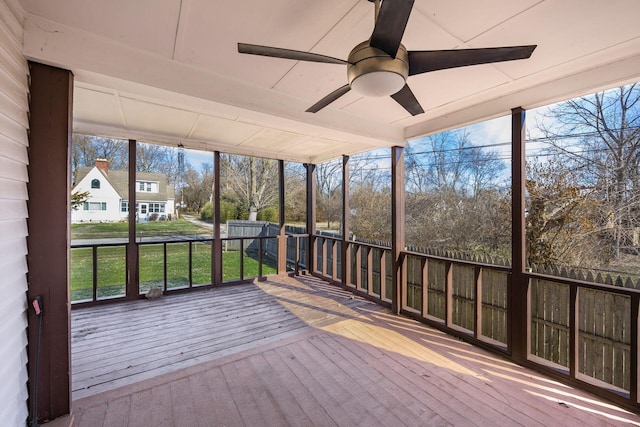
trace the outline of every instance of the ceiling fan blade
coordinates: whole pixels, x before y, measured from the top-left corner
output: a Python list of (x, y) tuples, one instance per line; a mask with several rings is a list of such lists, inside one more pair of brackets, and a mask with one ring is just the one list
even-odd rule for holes
[(348, 62), (340, 59), (324, 55), (313, 53), (281, 48), (257, 45), (242, 43), (238, 43), (238, 52), (240, 53), (264, 56), (303, 61), (338, 64), (348, 64)]
[(330, 93), (315, 104), (306, 110), (306, 112), (316, 113), (317, 112), (339, 98), (345, 94), (350, 91), (350, 86), (347, 84)]
[(402, 39), (414, 2), (414, 0), (383, 0), (370, 41), (370, 45), (387, 53), (394, 59)]
[(414, 75), (432, 71), (474, 65), (507, 61), (529, 58), (537, 45), (522, 46), (472, 49), (448, 50), (424, 51), (412, 51), (408, 52), (409, 58), (409, 75)]
[(406, 85), (398, 92), (390, 96), (409, 112), (413, 116), (424, 113), (424, 111), (416, 98), (410, 89), (408, 85), (404, 84)]

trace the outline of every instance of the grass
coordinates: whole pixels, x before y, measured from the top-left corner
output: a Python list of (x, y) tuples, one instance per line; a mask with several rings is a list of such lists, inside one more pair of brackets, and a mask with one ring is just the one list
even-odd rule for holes
[[(97, 279), (97, 295), (98, 299), (124, 295), (126, 278), (125, 246), (98, 248)], [(93, 256), (91, 248), (71, 249), (71, 301), (92, 299)], [(140, 290), (142, 294), (151, 288), (164, 286), (164, 248), (162, 244), (141, 245), (139, 251), (140, 257), (139, 264)], [(167, 245), (167, 289), (186, 287), (189, 285), (189, 243), (173, 243)], [(203, 243), (194, 243), (192, 247), (192, 282), (194, 286), (211, 284), (211, 245)], [(228, 251), (223, 253), (223, 281), (240, 280), (240, 251)], [(242, 253), (245, 278), (257, 277), (259, 272), (258, 255), (245, 252)], [(277, 270), (275, 260), (263, 258), (262, 275), (274, 274)]]
[[(166, 235), (179, 236), (210, 233), (211, 232), (183, 219), (168, 221), (154, 221), (136, 224), (136, 234), (138, 237), (143, 236), (168, 236)], [(129, 226), (127, 222), (116, 222), (112, 223), (79, 223), (71, 225), (71, 239), (77, 239), (123, 238), (128, 238), (128, 228)]]

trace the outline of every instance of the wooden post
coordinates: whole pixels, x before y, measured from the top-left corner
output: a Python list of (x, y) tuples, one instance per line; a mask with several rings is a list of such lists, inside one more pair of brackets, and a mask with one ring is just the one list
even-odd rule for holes
[(307, 195), (306, 199), (307, 205), (307, 231), (308, 235), (307, 252), (307, 271), (312, 275), (315, 271), (315, 245), (316, 223), (316, 187), (317, 173), (315, 164), (305, 164), (307, 172)]
[(630, 398), (632, 403), (634, 404), (638, 403), (638, 384), (640, 372), (638, 367), (639, 361), (639, 342), (638, 335), (640, 328), (639, 324), (640, 320), (640, 295), (634, 294), (631, 298), (631, 312), (630, 317), (631, 323), (630, 327), (631, 331), (630, 338)]
[(404, 228), (405, 216), (404, 165), (404, 147), (394, 146), (391, 150), (392, 172), (392, 186), (391, 190), (392, 204), (392, 248), (391, 248), (393, 264), (392, 289), (393, 289), (392, 300), (392, 311), (397, 314), (400, 313), (402, 302), (402, 274), (402, 266), (401, 253), (404, 249), (405, 243), (405, 232)]
[(528, 280), (525, 275), (526, 263), (525, 217), (525, 181), (526, 177), (525, 170), (525, 111), (520, 107), (512, 109), (512, 276), (511, 285), (508, 289), (509, 308), (508, 313), (508, 332), (511, 345), (510, 350), (513, 358), (519, 362), (527, 361), (529, 350), (529, 306), (528, 302), (529, 286)]
[(278, 263), (277, 265), (278, 269), (277, 273), (280, 275), (286, 274), (287, 270), (287, 237), (285, 231), (285, 182), (284, 161), (279, 159), (279, 233), (277, 241), (278, 245)]
[[(38, 296), (42, 297), (41, 337), (39, 357), (37, 405), (35, 417), (39, 420), (50, 420), (70, 413), (71, 394), (70, 379), (70, 320), (69, 273), (70, 231), (69, 227), (71, 178), (70, 169), (70, 148), (72, 125), (73, 74), (69, 71), (29, 61), (30, 76), (29, 121), (29, 182), (27, 255), (28, 271), (28, 286), (27, 296), (29, 303)], [(28, 309), (28, 322), (29, 393), (32, 400), (35, 375), (36, 345), (38, 333), (38, 320), (33, 309)]]
[(214, 151), (214, 170), (213, 199), (214, 203), (213, 210), (213, 230), (212, 255), (212, 285), (219, 285), (223, 282), (222, 261), (222, 245), (220, 228), (221, 224), (221, 213), (220, 208), (221, 190), (220, 151)]
[(129, 184), (128, 188), (129, 208), (128, 238), (127, 251), (127, 272), (126, 295), (126, 299), (134, 299), (139, 297), (139, 253), (136, 241), (136, 216), (137, 212), (136, 199), (136, 169), (137, 159), (136, 148), (137, 144), (136, 140), (128, 140), (129, 163), (128, 168), (128, 176)]
[(341, 257), (341, 272), (340, 274), (342, 285), (346, 286), (349, 282), (351, 273), (350, 252), (350, 247), (349, 243), (350, 239), (350, 189), (349, 182), (350, 178), (349, 163), (349, 156), (344, 155), (342, 160), (342, 178), (343, 182), (342, 207), (342, 226)]
[(474, 336), (477, 340), (482, 334), (482, 311), (483, 307), (482, 282), (483, 269), (480, 267), (474, 267), (474, 273), (475, 287), (474, 291), (475, 297), (475, 304), (474, 308), (475, 313), (474, 326)]

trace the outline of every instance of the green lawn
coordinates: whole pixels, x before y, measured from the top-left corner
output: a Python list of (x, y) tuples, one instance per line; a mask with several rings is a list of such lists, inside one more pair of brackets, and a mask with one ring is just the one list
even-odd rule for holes
[[(97, 287), (97, 298), (107, 298), (111, 296), (123, 295), (125, 291), (125, 246), (98, 248)], [(78, 248), (71, 250), (71, 301), (92, 299), (92, 248)], [(139, 246), (140, 260), (140, 288), (142, 293), (153, 287), (164, 287), (164, 251), (162, 243)], [(167, 245), (167, 288), (187, 287), (189, 282), (188, 262), (189, 258), (189, 243), (173, 243)], [(192, 281), (194, 286), (211, 284), (211, 244), (194, 243), (192, 247)], [(240, 280), (240, 251), (235, 251), (223, 252), (223, 281)], [(258, 262), (257, 255), (246, 254), (246, 250), (243, 254), (245, 278), (258, 277)], [(270, 259), (263, 259), (263, 275), (276, 273), (276, 262)]]
[[(183, 219), (168, 221), (154, 221), (136, 224), (136, 236), (182, 236), (186, 235), (211, 234), (211, 231), (202, 228)], [(115, 223), (80, 223), (71, 225), (71, 239), (77, 239), (123, 238), (128, 238), (128, 228), (129, 226), (127, 222), (119, 222)]]

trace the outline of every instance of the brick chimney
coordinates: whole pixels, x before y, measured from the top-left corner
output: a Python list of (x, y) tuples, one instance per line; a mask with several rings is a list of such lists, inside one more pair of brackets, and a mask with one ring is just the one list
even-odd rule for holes
[(104, 159), (96, 159), (95, 164), (95, 166), (101, 170), (102, 170), (105, 175), (108, 175), (108, 160)]

